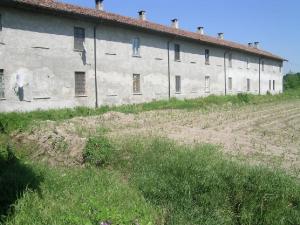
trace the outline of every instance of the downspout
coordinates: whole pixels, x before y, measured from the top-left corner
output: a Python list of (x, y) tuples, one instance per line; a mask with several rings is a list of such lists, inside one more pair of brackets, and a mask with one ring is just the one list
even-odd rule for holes
[(261, 57), (259, 57), (259, 95), (261, 95)]
[(167, 42), (168, 58), (168, 97), (170, 101), (171, 97), (171, 89), (170, 84), (171, 86), (171, 80), (170, 75), (171, 77), (170, 66), (170, 41)]
[(225, 83), (224, 81), (225, 85), (224, 89), (225, 97), (227, 94), (227, 70), (226, 59), (226, 55), (228, 52), (229, 51), (225, 51), (224, 54), (224, 79)]
[(97, 29), (96, 31), (97, 27), (98, 26), (94, 26), (94, 64), (95, 80), (95, 108), (98, 108), (99, 107), (98, 102), (98, 92), (97, 75)]

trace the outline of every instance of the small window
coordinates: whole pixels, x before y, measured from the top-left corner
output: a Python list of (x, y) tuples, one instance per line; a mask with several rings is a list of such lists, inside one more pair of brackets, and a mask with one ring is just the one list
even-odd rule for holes
[(2, 15), (0, 13), (0, 31), (2, 31)]
[(82, 96), (86, 95), (86, 77), (84, 72), (75, 72), (75, 96)]
[(205, 64), (208, 65), (210, 64), (210, 53), (209, 49), (206, 49), (205, 52)]
[(179, 44), (175, 44), (174, 46), (175, 52), (175, 61), (179, 61), (180, 59), (180, 45)]
[(247, 79), (247, 91), (250, 91), (251, 90), (251, 86), (250, 79)]
[(247, 57), (246, 62), (247, 69), (250, 69), (250, 59), (248, 58)]
[(229, 91), (232, 91), (232, 77), (229, 77), (228, 80), (228, 87)]
[(275, 92), (275, 80), (273, 80), (273, 89)]
[(181, 91), (181, 77), (179, 76), (175, 76), (175, 85), (176, 93), (180, 93)]
[(282, 70), (282, 64), (280, 64), (279, 67), (279, 71), (281, 74)]
[(232, 53), (229, 53), (229, 57), (228, 55), (229, 59), (228, 57), (229, 64), (229, 67), (232, 68)]
[(5, 87), (4, 74), (4, 70), (2, 69), (0, 69), (0, 99), (6, 98), (5, 97)]
[(269, 80), (269, 90), (272, 90), (272, 82), (273, 81)]
[(76, 27), (74, 29), (74, 49), (80, 51), (84, 51), (85, 49), (84, 50), (85, 34), (85, 30), (84, 28)]
[(140, 74), (133, 74), (133, 93), (135, 94), (139, 94), (141, 93), (140, 82)]
[(205, 76), (205, 92), (208, 93), (210, 92), (210, 77), (209, 76)]
[(134, 56), (140, 56), (140, 38), (134, 38), (132, 41), (133, 55)]
[(265, 69), (265, 63), (263, 59), (261, 63), (262, 69), (263, 72)]

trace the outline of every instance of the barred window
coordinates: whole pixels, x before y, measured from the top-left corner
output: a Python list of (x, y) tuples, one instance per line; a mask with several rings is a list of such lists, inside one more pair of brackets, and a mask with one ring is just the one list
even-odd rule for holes
[(229, 77), (228, 80), (228, 88), (231, 92), (232, 90), (232, 77)]
[(181, 91), (181, 77), (179, 76), (175, 76), (175, 89), (176, 93), (180, 93)]
[(262, 69), (263, 72), (265, 69), (265, 63), (263, 59), (261, 63)]
[(208, 65), (210, 64), (210, 53), (209, 49), (206, 49), (205, 52), (205, 64)]
[(229, 67), (232, 68), (232, 53), (229, 53), (229, 60), (228, 58), (229, 63)]
[(83, 28), (78, 27), (74, 27), (74, 48), (75, 50), (84, 51), (85, 34), (85, 29)]
[(247, 91), (250, 91), (251, 87), (250, 79), (247, 79)]
[(78, 96), (84, 96), (86, 93), (86, 77), (84, 72), (75, 72), (75, 95)]
[(141, 93), (140, 82), (140, 74), (133, 74), (133, 93), (135, 94), (139, 94)]
[(208, 92), (206, 93), (210, 92), (210, 77), (209, 76), (205, 76), (205, 92)]
[(133, 56), (140, 56), (140, 39), (138, 38), (134, 38), (132, 41), (133, 52)]
[(175, 44), (174, 46), (175, 52), (175, 60), (178, 61), (180, 60), (180, 45), (179, 44)]
[(0, 98), (5, 98), (5, 90), (4, 75), (4, 70), (2, 69), (0, 69)]

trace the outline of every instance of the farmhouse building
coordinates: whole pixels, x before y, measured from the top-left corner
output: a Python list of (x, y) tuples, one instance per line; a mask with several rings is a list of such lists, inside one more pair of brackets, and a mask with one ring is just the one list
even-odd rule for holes
[(52, 0), (0, 0), (0, 111), (25, 111), (41, 109), (83, 106), (92, 107), (104, 105), (116, 105), (134, 103), (139, 103), (176, 97), (181, 99), (212, 95), (236, 94), (243, 92), (255, 94), (276, 93), (282, 92), (282, 82), (283, 78), (282, 67), (284, 59), (271, 53), (261, 50), (258, 42), (245, 45), (224, 40), (224, 34), (220, 33), (215, 37), (205, 35), (203, 27), (199, 27), (194, 33), (180, 29), (178, 19), (173, 19), (170, 26), (160, 25), (147, 20), (145, 11), (141, 11), (136, 19), (109, 13), (104, 10), (102, 0), (96, 0), (96, 9), (89, 9)]

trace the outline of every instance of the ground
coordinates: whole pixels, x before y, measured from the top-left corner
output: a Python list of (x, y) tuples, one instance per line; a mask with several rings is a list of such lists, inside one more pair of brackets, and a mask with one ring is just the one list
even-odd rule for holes
[(98, 133), (103, 133), (112, 138), (117, 138), (129, 135), (164, 136), (184, 144), (207, 143), (218, 145), (224, 152), (240, 160), (256, 164), (261, 164), (276, 168), (280, 167), (300, 178), (300, 133), (300, 101), (296, 99), (283, 102), (282, 101), (253, 105), (236, 106), (229, 104), (222, 107), (218, 106), (212, 107), (208, 110), (162, 110), (143, 112), (135, 114), (127, 114), (116, 112), (109, 112), (103, 115), (88, 117), (79, 117), (59, 122), (47, 121), (36, 124), (26, 133), (17, 133), (12, 136), (21, 143), (36, 143), (39, 149), (32, 157), (46, 161), (50, 164), (82, 165), (82, 154), (87, 138)]

